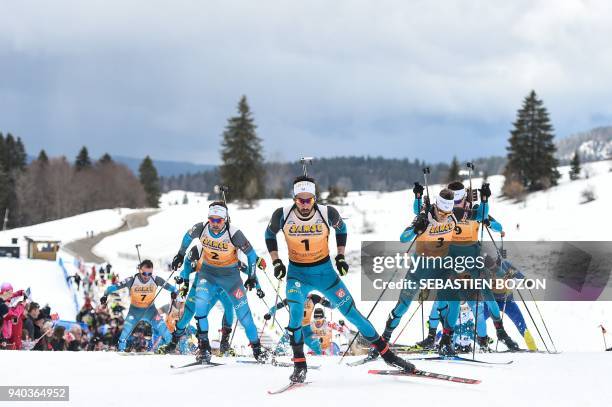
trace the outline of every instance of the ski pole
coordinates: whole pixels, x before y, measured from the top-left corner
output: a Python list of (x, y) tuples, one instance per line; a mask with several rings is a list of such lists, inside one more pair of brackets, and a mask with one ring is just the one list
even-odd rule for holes
[[(519, 295), (524, 306), (534, 325), (539, 336), (543, 343), (545, 348), (548, 353), (551, 353), (541, 333), (540, 332), (539, 328), (534, 319), (522, 295), (519, 290), (515, 290)], [(499, 249), (493, 238), (493, 237), (487, 225), (484, 225), (499, 256), (501, 257), (501, 254)]]
[(532, 321), (540, 338), (542, 341), (547, 352), (551, 353), (535, 321), (522, 295), (519, 290), (515, 290), (519, 295), (524, 306), (528, 313), (528, 314)]
[[(422, 337), (423, 341), (425, 340), (424, 317), (424, 307), (421, 307), (421, 313), (422, 331)], [(422, 302), (420, 302), (420, 307), (422, 304)]]
[(600, 328), (602, 333), (602, 336), (604, 344), (604, 351), (607, 351), (608, 349), (606, 341), (605, 334), (607, 333), (603, 325), (599, 325)]
[[(477, 293), (476, 302), (476, 312), (474, 318), (474, 324), (473, 345), (473, 360), (475, 360), (476, 339), (477, 335), (478, 318), (479, 308), (480, 296), (480, 292), (478, 289)], [(480, 272), (479, 275), (480, 277)]]
[(421, 302), (419, 302), (419, 304), (417, 308), (415, 308), (415, 309), (411, 315), (408, 320), (404, 325), (400, 331), (396, 338), (392, 343), (392, 345), (396, 345), (395, 344), (414, 316), (419, 309), (420, 307), (422, 310), (423, 306), (422, 308), (423, 303)]
[[(277, 304), (280, 297), (280, 288), (282, 280), (283, 279), (279, 279), (277, 287), (275, 291), (276, 291), (276, 295), (274, 303), (275, 305)], [(276, 319), (275, 317), (271, 325), (271, 327), (274, 328)]]
[[(276, 319), (276, 312), (275, 312), (272, 314), (273, 322), (274, 325), (274, 321), (283, 331), (283, 335), (285, 332), (285, 330), (281, 325)], [(264, 304), (266, 308), (266, 309), (271, 310), (264, 298), (261, 298), (261, 299)], [(277, 303), (275, 303), (274, 306), (275, 308)], [(262, 331), (263, 333), (263, 330)]]
[[(507, 301), (508, 295), (509, 297), (509, 292), (506, 292), (504, 299), (504, 304), (501, 317), (502, 325), (503, 323), (503, 321), (505, 313)], [(499, 341), (499, 337), (496, 342), (496, 344), (495, 351), (497, 352)]]
[(233, 331), (232, 329), (232, 334), (230, 338), (229, 347), (230, 350), (232, 345), (234, 336), (237, 328), (238, 320), (238, 315), (236, 315), (236, 320), (234, 324)]
[(139, 263), (143, 262), (141, 260), (140, 252), (139, 249), (141, 245), (140, 243), (136, 244), (135, 246), (137, 253)]
[[(385, 285), (381, 293), (373, 306), (366, 317), (369, 320), (370, 317), (380, 301), (382, 297), (386, 291), (390, 283), (395, 276), (399, 270), (397, 267)], [(349, 344), (346, 351), (345, 351), (340, 359), (338, 364), (340, 364), (345, 356), (350, 350), (353, 344), (359, 335), (359, 331), (353, 338)], [(413, 245), (416, 240), (416, 238), (411, 242), (409, 247), (405, 253), (409, 253)]]
[(536, 307), (536, 309), (540, 317), (544, 327), (551, 342), (551, 344), (554, 349), (555, 353), (557, 352), (557, 349), (551, 336), (539, 307), (534, 295), (531, 289), (528, 289), (529, 292), (531, 296)]

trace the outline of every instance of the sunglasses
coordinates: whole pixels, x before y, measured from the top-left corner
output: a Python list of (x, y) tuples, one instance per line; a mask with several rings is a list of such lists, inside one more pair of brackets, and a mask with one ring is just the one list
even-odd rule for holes
[(314, 202), (315, 198), (314, 197), (306, 198), (299, 198), (297, 197), (294, 199), (296, 203), (299, 203), (303, 205), (308, 205)]
[(152, 276), (152, 272), (142, 272), (142, 275), (145, 276)]
[(210, 223), (217, 224), (219, 224), (226, 220), (223, 218), (215, 218), (209, 217), (208, 219)]

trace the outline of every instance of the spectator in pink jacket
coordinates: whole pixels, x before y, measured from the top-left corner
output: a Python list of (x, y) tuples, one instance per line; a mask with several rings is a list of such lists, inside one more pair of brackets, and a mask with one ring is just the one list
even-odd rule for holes
[(13, 330), (16, 329), (19, 334), (19, 339), (21, 336), (21, 329), (23, 322), (23, 316), (25, 309), (25, 299), (20, 301), (15, 301), (16, 298), (24, 296), (23, 289), (13, 293), (13, 286), (9, 283), (3, 283), (0, 287), (0, 295), (8, 308), (8, 312), (4, 315), (1, 335), (4, 340), (6, 349), (18, 349), (16, 345), (21, 345), (20, 339), (17, 344), (14, 339)]

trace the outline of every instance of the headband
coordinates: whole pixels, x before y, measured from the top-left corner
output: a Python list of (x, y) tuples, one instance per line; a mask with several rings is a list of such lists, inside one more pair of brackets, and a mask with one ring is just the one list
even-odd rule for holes
[(455, 200), (442, 198), (441, 196), (437, 196), (436, 199), (436, 207), (442, 211), (447, 212), (451, 212), (454, 206), (454, 201)]
[(293, 195), (295, 196), (299, 194), (300, 193), (305, 193), (303, 192), (309, 193), (313, 195), (316, 195), (316, 188), (314, 183), (310, 181), (300, 181), (296, 183), (295, 183), (293, 187)]
[(208, 217), (215, 216), (217, 216), (223, 218), (227, 218), (227, 208), (224, 207), (220, 205), (214, 205), (210, 207), (209, 206)]
[(466, 195), (466, 193), (465, 189), (461, 189), (459, 190), (453, 191), (454, 193), (454, 200), (457, 204), (461, 202)]

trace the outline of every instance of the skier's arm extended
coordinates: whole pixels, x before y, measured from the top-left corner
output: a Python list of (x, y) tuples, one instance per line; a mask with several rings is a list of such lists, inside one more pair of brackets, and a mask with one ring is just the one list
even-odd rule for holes
[(124, 288), (128, 288), (132, 286), (134, 280), (134, 276), (132, 276), (125, 279), (117, 284), (115, 284), (108, 286), (104, 292), (104, 296), (106, 296), (109, 294)]
[(424, 211), (415, 217), (410, 226), (406, 228), (399, 238), (402, 243), (406, 243), (411, 241), (421, 233), (425, 231), (429, 223), (427, 215)]
[(338, 254), (344, 254), (347, 240), (347, 229), (346, 225), (343, 221), (338, 211), (334, 207), (328, 206), (328, 217), (330, 225), (334, 228), (336, 237), (336, 241), (337, 249)]
[(488, 217), (488, 222), (485, 222), (490, 229), (496, 232), (501, 233), (503, 230), (503, 228), (501, 224), (490, 215)]
[(162, 288), (174, 293), (178, 291), (178, 289), (174, 286), (170, 284), (165, 280), (161, 277), (155, 275), (154, 280), (157, 285), (158, 286), (162, 286)]
[(190, 230), (186, 232), (184, 236), (180, 247), (178, 253), (183, 256), (185, 255), (187, 249), (193, 240), (200, 237), (204, 228), (204, 223), (201, 222), (194, 225)]
[(267, 249), (273, 261), (278, 259), (278, 244), (277, 240), (276, 235), (280, 230), (283, 222), (283, 208), (279, 208), (274, 211), (266, 229), (265, 234), (265, 240)]
[(472, 219), (482, 223), (483, 219), (488, 219), (489, 213), (489, 208), (490, 204), (487, 202), (486, 204), (481, 206), (481, 204), (474, 204), (472, 211)]

